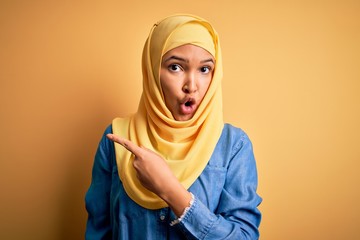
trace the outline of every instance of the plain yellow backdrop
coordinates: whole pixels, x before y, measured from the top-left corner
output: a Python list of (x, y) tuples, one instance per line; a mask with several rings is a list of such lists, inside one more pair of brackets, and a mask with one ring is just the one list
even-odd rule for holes
[(141, 53), (144, 42), (153, 23), (166, 16), (175, 13), (192, 13), (208, 19), (220, 33), (224, 62), (223, 96), (225, 120), (245, 130), (253, 141), (259, 176), (259, 194), (264, 198), (260, 208), (263, 214), (260, 230), (263, 240), (360, 239), (359, 175), (360, 161), (360, 2), (344, 0), (334, 1), (246, 1), (240, 0), (206, 1), (200, 0), (166, 1), (162, 0), (102, 1), (14, 1), (0, 3), (0, 204), (0, 239), (83, 239), (87, 215), (84, 206), (84, 195), (90, 183), (93, 158), (99, 140), (104, 130), (114, 117), (127, 115), (136, 111), (141, 92)]

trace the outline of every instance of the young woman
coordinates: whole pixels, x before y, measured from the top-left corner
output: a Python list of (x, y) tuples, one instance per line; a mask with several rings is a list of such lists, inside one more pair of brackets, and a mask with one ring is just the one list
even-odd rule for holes
[(220, 45), (217, 33), (206, 20), (190, 15), (176, 15), (165, 18), (154, 25), (144, 46), (142, 61), (143, 79), (143, 91), (138, 110), (134, 115), (124, 118), (116, 118), (106, 130), (100, 143), (94, 160), (92, 183), (86, 195), (86, 206), (88, 213), (86, 239), (246, 239), (259, 239), (258, 227), (262, 216), (257, 208), (262, 199), (257, 195), (257, 172), (251, 142), (242, 130), (229, 124), (224, 124), (222, 116), (222, 98), (221, 94), (222, 64)]

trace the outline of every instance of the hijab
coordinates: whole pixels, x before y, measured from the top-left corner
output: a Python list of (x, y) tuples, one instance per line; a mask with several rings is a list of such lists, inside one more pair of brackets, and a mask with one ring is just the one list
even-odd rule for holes
[[(221, 84), (222, 74), (222, 63), (220, 45), (217, 33), (207, 21), (199, 17), (191, 15), (172, 15), (154, 24), (146, 41), (143, 51), (142, 59), (143, 91), (137, 112), (127, 118), (115, 118), (112, 123), (113, 133), (130, 140), (136, 144), (147, 148), (162, 156), (174, 174), (184, 187), (188, 189), (200, 175), (205, 168), (214, 150), (223, 129), (222, 98)], [(209, 52), (215, 58), (215, 67), (210, 85), (203, 99), (193, 117), (186, 121), (176, 121), (166, 106), (160, 82), (160, 68), (163, 55), (170, 50), (186, 44), (191, 44), (201, 47)], [(132, 162), (134, 158), (133, 154), (118, 144), (115, 144), (116, 160), (120, 179), (128, 196), (138, 204), (147, 209), (158, 209), (168, 206), (165, 202), (155, 194), (143, 187), (136, 175), (136, 171), (133, 167)]]

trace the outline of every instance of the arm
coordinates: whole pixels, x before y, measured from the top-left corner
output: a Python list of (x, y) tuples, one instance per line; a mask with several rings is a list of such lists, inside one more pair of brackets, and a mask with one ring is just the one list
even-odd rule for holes
[(212, 213), (202, 202), (195, 198), (195, 202), (179, 224), (179, 226), (187, 235), (197, 239), (258, 239), (259, 235), (258, 228), (261, 219), (261, 215), (257, 207), (261, 203), (261, 198), (256, 194), (257, 184), (257, 172), (251, 142), (243, 132), (238, 142), (233, 149), (231, 155), (231, 160), (229, 164), (226, 180), (224, 185), (216, 212)]
[[(262, 199), (256, 194), (257, 182), (257, 176), (256, 167), (250, 140), (242, 133), (240, 139), (232, 150), (232, 154), (228, 169), (227, 176), (216, 213), (211, 212), (205, 205), (195, 198), (194, 202), (178, 225), (187, 236), (191, 239), (258, 239), (259, 234), (258, 229), (261, 217), (260, 213), (257, 208)], [(120, 144), (133, 153), (135, 157), (133, 164), (138, 174), (138, 178), (143, 185), (150, 190), (166, 201), (177, 217), (179, 217), (189, 205), (191, 198), (191, 194), (183, 187), (172, 173), (163, 159), (155, 153), (147, 149), (138, 146), (128, 140), (119, 137), (115, 135), (109, 134), (108, 138)]]
[[(101, 140), (96, 153), (92, 173), (92, 179), (91, 184), (86, 194), (85, 200), (88, 217), (85, 235), (85, 239), (111, 239), (110, 209), (110, 200), (111, 178), (111, 173), (112, 169), (111, 164), (111, 153), (112, 143), (104, 135)], [(111, 128), (107, 128), (105, 134), (111, 131)]]
[(128, 140), (112, 134), (107, 134), (108, 139), (120, 144), (135, 155), (133, 165), (137, 173), (137, 177), (143, 186), (157, 195), (165, 201), (176, 215), (180, 217), (186, 207), (188, 207), (192, 197), (190, 193), (185, 189), (174, 175), (162, 157), (148, 149), (139, 146)]

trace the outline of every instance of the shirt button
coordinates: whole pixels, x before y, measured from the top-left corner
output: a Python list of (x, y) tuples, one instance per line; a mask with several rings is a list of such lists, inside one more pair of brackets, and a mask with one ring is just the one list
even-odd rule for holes
[(165, 218), (165, 216), (163, 215), (162, 216), (161, 214), (160, 219), (162, 222)]

